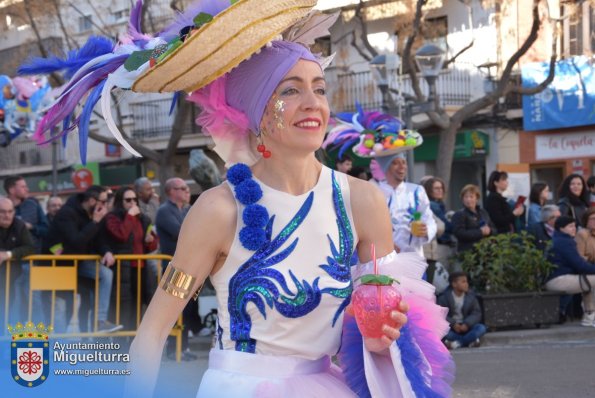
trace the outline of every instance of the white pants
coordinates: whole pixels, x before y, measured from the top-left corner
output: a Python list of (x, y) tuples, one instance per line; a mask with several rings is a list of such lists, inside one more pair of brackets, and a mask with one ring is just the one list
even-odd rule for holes
[[(545, 286), (547, 290), (563, 292), (571, 294), (582, 293), (584, 288), (586, 288), (583, 283), (582, 289), (580, 280), (578, 274), (566, 274), (554, 278), (547, 282)], [(584, 310), (587, 312), (591, 312), (595, 311), (595, 295), (592, 288), (589, 293), (583, 293)], [(595, 288), (595, 275), (586, 275), (592, 287)]]

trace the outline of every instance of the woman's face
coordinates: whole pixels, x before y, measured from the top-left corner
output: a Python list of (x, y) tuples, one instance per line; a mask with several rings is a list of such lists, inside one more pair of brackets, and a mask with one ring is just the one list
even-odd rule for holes
[(128, 210), (138, 203), (137, 195), (136, 195), (135, 191), (131, 190), (128, 190), (124, 193), (123, 198), (123, 209)]
[(550, 192), (549, 187), (546, 185), (544, 189), (541, 191), (540, 196), (540, 202), (543, 204), (548, 200)]
[(475, 193), (471, 192), (466, 192), (464, 195), (462, 200), (465, 207), (474, 211), (477, 205), (477, 197)]
[(444, 189), (442, 183), (438, 181), (435, 181), (432, 186), (432, 195), (435, 200), (442, 200), (444, 197)]
[(580, 178), (576, 177), (578, 178), (573, 178), (570, 182), (569, 188), (571, 193), (576, 196), (580, 196), (582, 192), (583, 188), (583, 184)]
[(264, 133), (263, 141), (266, 146), (273, 143), (272, 147), (287, 146), (293, 150), (302, 149), (307, 152), (313, 152), (320, 147), (325, 134), (330, 112), (326, 94), (326, 84), (320, 67), (316, 62), (300, 60), (288, 73), (275, 90), (266, 107), (261, 123), (261, 128)]
[(498, 192), (505, 192), (508, 187), (508, 182), (507, 178), (502, 178), (499, 180), (494, 182), (494, 186), (495, 185)]

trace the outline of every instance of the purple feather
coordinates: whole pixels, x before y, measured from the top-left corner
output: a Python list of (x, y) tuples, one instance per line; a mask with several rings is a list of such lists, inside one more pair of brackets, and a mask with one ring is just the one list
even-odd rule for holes
[(364, 369), (363, 344), (363, 338), (357, 326), (355, 318), (347, 314), (344, 314), (343, 329), (341, 347), (337, 356), (346, 382), (352, 391), (356, 393), (358, 397), (363, 398), (371, 397), (368, 387)]
[(423, 355), (410, 334), (409, 325), (406, 325), (401, 328), (401, 334), (397, 344), (401, 352), (401, 356), (404, 370), (413, 390), (418, 398), (438, 398), (443, 397), (431, 389), (430, 372), (429, 366), (424, 359)]
[(176, 107), (177, 104), (180, 97), (180, 92), (178, 91), (176, 91), (173, 96), (169, 112), (169, 116), (171, 116)]
[(78, 84), (81, 80), (86, 79), (95, 72), (95, 71), (113, 63), (117, 64), (118, 66), (124, 63), (124, 62), (129, 55), (123, 54), (118, 56), (114, 55), (100, 62), (94, 64), (80, 71), (74, 78), (70, 80), (62, 90), (62, 93), (58, 99), (68, 94), (71, 89)]
[[(423, 355), (426, 362), (431, 365), (430, 382), (431, 389), (438, 397), (448, 397), (452, 395), (452, 389), (451, 385), (454, 381), (455, 365), (453, 360), (449, 352), (445, 348), (437, 335), (423, 326), (423, 316), (411, 308), (408, 314), (409, 322), (406, 326), (408, 327), (408, 333)], [(403, 363), (406, 364), (405, 355), (403, 357)]]
[(88, 139), (89, 125), (93, 109), (95, 105), (99, 100), (101, 96), (101, 92), (107, 80), (103, 80), (97, 85), (89, 95), (86, 101), (77, 124), (79, 128), (79, 147), (81, 163), (86, 166), (87, 147)]
[(359, 142), (359, 137), (355, 138), (352, 138), (345, 141), (344, 142), (341, 146), (338, 154), (338, 158), (342, 160), (343, 155), (348, 149), (354, 145)]
[(66, 70), (65, 75), (67, 79), (71, 78), (81, 67), (94, 58), (113, 52), (115, 44), (110, 39), (99, 36), (91, 36), (81, 49), (69, 51), (65, 60), (57, 56), (53, 56), (46, 59), (38, 57), (31, 59), (17, 69), (18, 74), (25, 75), (46, 74), (61, 70)]
[(143, 3), (142, 0), (137, 0), (136, 4), (131, 10), (128, 28), (128, 34), (132, 40), (143, 40), (147, 38), (142, 34), (141, 20), (142, 12), (142, 7)]
[(157, 35), (166, 41), (169, 41), (178, 36), (181, 29), (187, 26), (193, 26), (194, 24), (193, 19), (202, 12), (214, 16), (226, 9), (230, 6), (230, 0), (197, 0), (188, 6), (186, 10), (182, 13), (179, 13), (174, 22), (167, 27)]
[(42, 139), (44, 132), (50, 129), (73, 112), (76, 106), (87, 92), (107, 78), (107, 76), (123, 64), (128, 55), (126, 54), (110, 60), (111, 62), (106, 64), (81, 78), (75, 86), (68, 92), (62, 96), (55, 105), (51, 107), (47, 113), (39, 123), (34, 136), (36, 140), (40, 141)]

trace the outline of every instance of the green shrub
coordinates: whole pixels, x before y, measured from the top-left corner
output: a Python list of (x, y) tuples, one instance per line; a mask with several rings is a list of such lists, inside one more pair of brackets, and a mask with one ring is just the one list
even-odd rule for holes
[(547, 276), (555, 266), (549, 262), (543, 252), (535, 247), (533, 236), (524, 232), (513, 234), (501, 234), (483, 239), (474, 245), (474, 249), (457, 254), (457, 260), (464, 271), (468, 273), (471, 285), (480, 293), (533, 292), (543, 290), (543, 285)]

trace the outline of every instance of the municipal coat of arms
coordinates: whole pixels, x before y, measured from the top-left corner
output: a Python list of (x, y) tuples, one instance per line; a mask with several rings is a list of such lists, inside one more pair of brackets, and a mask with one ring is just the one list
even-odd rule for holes
[(49, 374), (49, 333), (54, 329), (50, 326), (46, 328), (44, 324), (40, 322), (36, 327), (32, 322), (28, 322), (25, 326), (18, 322), (14, 328), (9, 324), (8, 329), (12, 336), (11, 341), (11, 368), (12, 378), (19, 384), (26, 387), (36, 387), (45, 381)]

